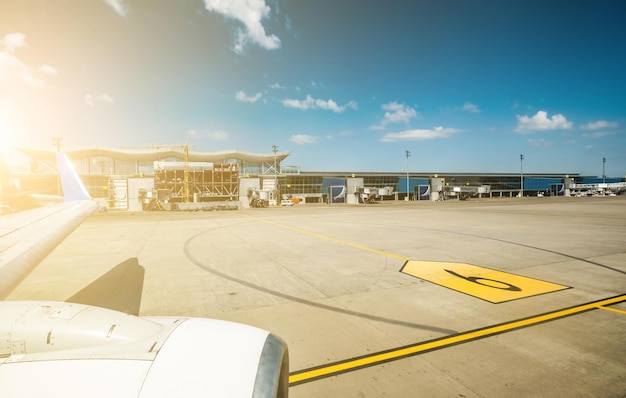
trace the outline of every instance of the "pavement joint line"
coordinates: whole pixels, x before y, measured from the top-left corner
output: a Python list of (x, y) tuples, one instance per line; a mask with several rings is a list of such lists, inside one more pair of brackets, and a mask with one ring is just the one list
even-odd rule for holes
[(315, 237), (337, 243), (355, 248), (374, 253), (401, 260), (406, 262), (410, 260), (409, 258), (369, 247), (358, 244), (335, 238), (329, 236), (314, 232), (309, 231), (299, 228), (276, 222), (268, 220), (245, 214), (241, 215), (258, 221), (294, 231), (300, 233)]
[(389, 362), (457, 345), (539, 324), (598, 309), (606, 309), (622, 313), (623, 311), (605, 307), (604, 306), (620, 303), (626, 301), (626, 294), (620, 295), (542, 314), (485, 327), (418, 343), (332, 363), (316, 367), (293, 372), (289, 375), (289, 385), (293, 386), (349, 372), (368, 367), (380, 365)]

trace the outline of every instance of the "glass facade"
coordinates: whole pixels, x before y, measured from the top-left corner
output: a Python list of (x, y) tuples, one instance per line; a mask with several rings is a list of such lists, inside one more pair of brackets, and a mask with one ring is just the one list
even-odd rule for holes
[(323, 193), (323, 177), (319, 176), (303, 176), (297, 175), (295, 176), (288, 176), (285, 180), (281, 179), (281, 192), (293, 195), (310, 195)]

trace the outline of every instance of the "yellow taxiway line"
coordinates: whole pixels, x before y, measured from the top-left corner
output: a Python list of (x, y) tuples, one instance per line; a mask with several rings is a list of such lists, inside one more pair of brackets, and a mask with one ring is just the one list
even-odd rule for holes
[(483, 338), (566, 317), (601, 308), (616, 311), (621, 313), (622, 311), (604, 307), (626, 301), (626, 294), (597, 301), (526, 318), (486, 327), (436, 339), (367, 355), (309, 369), (302, 370), (291, 373), (289, 379), (290, 387), (315, 380), (340, 374), (408, 357)]
[(288, 225), (268, 220), (245, 214), (243, 216), (265, 223), (273, 225), (307, 235), (344, 245), (366, 251), (398, 259), (407, 262), (409, 258), (380, 250), (375, 249), (365, 246), (342, 240), (338, 239), (325, 235), (309, 231)]
[(625, 311), (618, 309), (609, 307), (599, 306), (597, 308), (605, 310), (610, 311), (621, 314), (626, 315), (626, 311)]

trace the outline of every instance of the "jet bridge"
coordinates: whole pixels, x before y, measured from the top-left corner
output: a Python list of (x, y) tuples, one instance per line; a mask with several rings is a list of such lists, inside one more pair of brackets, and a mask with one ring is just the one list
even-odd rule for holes
[(393, 187), (385, 187), (381, 188), (371, 187), (356, 187), (354, 193), (357, 198), (358, 203), (373, 203), (385, 196), (393, 195)]
[(617, 182), (615, 183), (602, 183), (580, 184), (571, 184), (570, 186), (571, 194), (574, 196), (601, 196), (621, 194), (626, 191), (626, 182)]
[(473, 197), (479, 197), (484, 194), (490, 194), (490, 185), (482, 185), (478, 186), (474, 185), (468, 185), (450, 186), (446, 185), (443, 189), (444, 198), (451, 198), (458, 197), (459, 200), (467, 200)]

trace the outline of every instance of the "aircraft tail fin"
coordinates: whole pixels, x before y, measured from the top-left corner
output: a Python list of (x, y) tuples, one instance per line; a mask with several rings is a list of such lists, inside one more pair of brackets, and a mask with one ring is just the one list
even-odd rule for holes
[(64, 153), (57, 152), (56, 154), (59, 173), (65, 201), (86, 200), (92, 200), (86, 188), (80, 179), (72, 164)]

